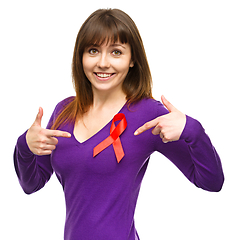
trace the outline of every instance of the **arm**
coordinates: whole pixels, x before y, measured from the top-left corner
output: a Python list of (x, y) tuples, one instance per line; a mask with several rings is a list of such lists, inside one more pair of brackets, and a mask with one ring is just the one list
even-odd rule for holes
[[(41, 189), (46, 183), (50, 178), (53, 172), (50, 160), (50, 155), (55, 148), (59, 141), (54, 137), (68, 137), (72, 136), (68, 133), (57, 130), (42, 129), (41, 124), (41, 120), (44, 112), (41, 107), (35, 121), (29, 130), (19, 137), (15, 148), (14, 155), (14, 162), (15, 168), (20, 184), (23, 189), (25, 193), (30, 194), (35, 192)], [(48, 129), (53, 120), (54, 113), (49, 122)]]
[(53, 172), (53, 170), (50, 161), (50, 155), (39, 156), (32, 153), (29, 148), (26, 141), (26, 136), (27, 132), (24, 133), (24, 134), (19, 137), (15, 148), (14, 155), (14, 164), (17, 176), (18, 176), (19, 182), (22, 188), (26, 194), (30, 194), (35, 192), (41, 189), (46, 183), (50, 178)]
[(224, 177), (220, 159), (209, 138), (201, 125), (198, 121), (187, 116), (180, 112), (162, 96), (162, 101), (169, 111), (169, 113), (162, 105), (158, 107), (158, 117), (142, 126), (136, 131), (136, 135), (140, 134), (148, 129), (153, 128), (152, 132), (155, 136), (159, 134), (162, 139), (157, 138), (156, 143), (156, 150), (160, 152), (174, 163), (183, 173), (187, 178), (197, 186), (208, 191), (220, 191), (224, 181)]
[(175, 164), (191, 182), (195, 184), (196, 186), (205, 190), (212, 191), (216, 192), (221, 190), (224, 181), (224, 177), (223, 173), (220, 159), (208, 136), (206, 134), (203, 128), (200, 123), (196, 120), (190, 117), (186, 116), (186, 125), (182, 134), (179, 141), (176, 141), (165, 144), (158, 139), (157, 144), (157, 150), (165, 156)]

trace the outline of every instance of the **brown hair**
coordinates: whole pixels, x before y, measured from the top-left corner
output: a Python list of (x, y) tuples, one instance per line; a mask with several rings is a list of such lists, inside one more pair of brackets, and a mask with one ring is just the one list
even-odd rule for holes
[(123, 83), (123, 90), (126, 95), (127, 103), (130, 104), (145, 98), (152, 98), (152, 81), (151, 74), (148, 63), (142, 40), (138, 30), (133, 20), (124, 12), (118, 9), (99, 9), (89, 16), (80, 29), (76, 40), (72, 62), (72, 75), (73, 83), (76, 93), (76, 97), (69, 103), (68, 103), (60, 113), (54, 123), (51, 129), (57, 129), (62, 124), (68, 122), (75, 122), (76, 118), (82, 116), (89, 108), (93, 102), (93, 94), (91, 84), (85, 75), (82, 63), (82, 57), (85, 50), (88, 47), (95, 44), (99, 45), (110, 42), (114, 43), (118, 41), (130, 44), (131, 48), (132, 60), (134, 62), (134, 66), (130, 69)]

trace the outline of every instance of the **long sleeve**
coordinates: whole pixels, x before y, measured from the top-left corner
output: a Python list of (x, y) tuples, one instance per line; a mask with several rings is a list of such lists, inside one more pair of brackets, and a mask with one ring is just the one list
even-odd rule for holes
[[(186, 115), (186, 124), (183, 132), (181, 136), (179, 141), (164, 144), (159, 137), (157, 143), (157, 150), (165, 156), (175, 164), (183, 173), (188, 179), (198, 187), (208, 191), (212, 191), (216, 192), (221, 190), (224, 180), (224, 176), (220, 159), (208, 136), (200, 123), (196, 120)], [(164, 111), (161, 107), (161, 110), (165, 113), (165, 108)]]
[[(48, 182), (50, 178), (53, 173), (53, 171), (50, 160), (50, 155), (38, 156), (33, 154), (30, 150), (28, 146), (26, 141), (26, 137), (27, 131), (19, 137), (16, 144), (14, 152), (14, 164), (15, 168), (20, 184), (22, 188), (26, 194), (31, 194), (39, 190), (44, 187), (44, 185)], [(53, 121), (55, 115), (56, 109), (55, 109), (46, 128), (50, 128)]]
[(26, 194), (30, 194), (35, 192), (41, 189), (46, 183), (50, 178), (53, 172), (50, 161), (50, 155), (42, 156), (37, 156), (32, 153), (28, 147), (27, 143), (26, 142), (26, 132), (25, 133), (19, 137), (15, 148), (14, 155), (14, 164), (15, 168), (19, 181), (20, 184), (22, 188)]

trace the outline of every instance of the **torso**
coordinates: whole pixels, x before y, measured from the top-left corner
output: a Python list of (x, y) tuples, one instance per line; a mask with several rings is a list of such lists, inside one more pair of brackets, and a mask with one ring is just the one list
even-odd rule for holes
[[(162, 111), (155, 100), (149, 99), (145, 99), (128, 107), (126, 104), (123, 108), (124, 103), (119, 106), (117, 102), (113, 104), (113, 108), (101, 108), (100, 111), (88, 111), (84, 118), (75, 125), (71, 123), (62, 126), (60, 130), (75, 133), (75, 138), (72, 134), (71, 138), (59, 138), (57, 148), (52, 152), (51, 159), (52, 168), (55, 172), (64, 189), (66, 202), (66, 214), (65, 239), (71, 240), (76, 239), (108, 239), (112, 240), (123, 239), (131, 240), (135, 239), (136, 232), (133, 218), (137, 199), (142, 180), (146, 170), (148, 163), (149, 156), (155, 151), (156, 142), (159, 137), (155, 136), (149, 131), (144, 132), (138, 136), (134, 136), (135, 130), (146, 122), (158, 117)], [(125, 154), (121, 161), (118, 163), (116, 158), (113, 143), (97, 155), (93, 157), (93, 149), (110, 135), (110, 130), (111, 124), (109, 123), (118, 112), (123, 113), (127, 121), (127, 127), (120, 137), (120, 141)], [(42, 161), (41, 165), (46, 163), (48, 161)], [(56, 108), (56, 112), (59, 112), (60, 108)], [(115, 126), (119, 125), (116, 121)]]

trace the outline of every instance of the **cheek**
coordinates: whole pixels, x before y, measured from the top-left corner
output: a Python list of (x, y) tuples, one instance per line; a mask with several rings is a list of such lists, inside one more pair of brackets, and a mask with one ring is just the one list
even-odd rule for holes
[(92, 71), (94, 64), (95, 63), (91, 60), (93, 59), (86, 56), (84, 56), (84, 53), (82, 59), (83, 69), (84, 71), (87, 76), (87, 72)]
[(87, 69), (89, 68), (87, 58), (85, 57), (84, 56), (83, 54), (82, 61), (83, 69), (86, 74)]
[(129, 70), (130, 61), (129, 63), (129, 61), (119, 60), (121, 61), (117, 61), (116, 64), (112, 65), (114, 66), (115, 69), (116, 67), (117, 72), (119, 72), (121, 74), (127, 74)]

